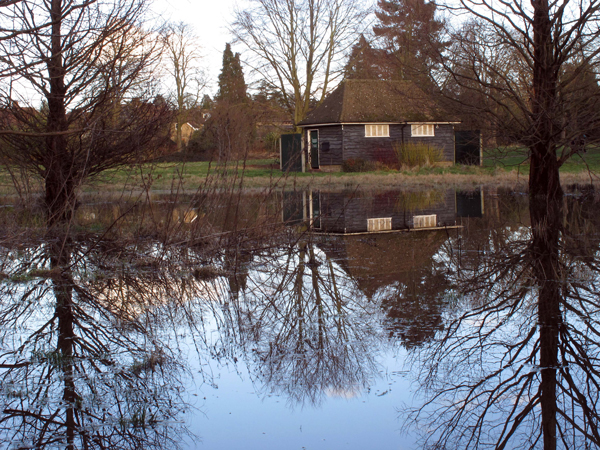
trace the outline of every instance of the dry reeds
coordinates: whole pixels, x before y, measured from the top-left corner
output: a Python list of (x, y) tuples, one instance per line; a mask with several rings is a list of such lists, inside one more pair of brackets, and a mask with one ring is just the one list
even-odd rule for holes
[(396, 142), (393, 146), (395, 152), (400, 166), (409, 167), (409, 168), (416, 167), (430, 166), (434, 165), (442, 160), (442, 150), (437, 146), (419, 142), (400, 143)]

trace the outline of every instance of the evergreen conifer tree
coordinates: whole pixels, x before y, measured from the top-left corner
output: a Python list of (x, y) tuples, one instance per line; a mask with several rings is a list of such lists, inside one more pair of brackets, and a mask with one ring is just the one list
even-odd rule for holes
[(246, 102), (248, 100), (247, 93), (247, 89), (240, 61), (240, 54), (232, 52), (230, 44), (227, 42), (223, 55), (223, 64), (221, 72), (219, 76), (219, 90), (217, 97), (217, 101), (226, 101), (233, 104)]
[(352, 48), (351, 53), (344, 69), (344, 75), (345, 79), (388, 79), (392, 78), (392, 73), (390, 69), (390, 55), (383, 50), (372, 47), (371, 43), (367, 40), (363, 34), (360, 34), (359, 40)]
[(247, 89), (241, 65), (239, 53), (234, 54), (228, 42), (223, 54), (223, 66), (219, 78), (219, 90), (216, 96), (210, 119), (206, 122), (205, 131), (206, 136), (214, 145), (215, 155), (219, 161), (226, 161), (232, 159), (245, 158), (253, 145), (254, 123), (252, 109), (247, 93)]
[(393, 57), (394, 71), (393, 78), (400, 79), (412, 80), (425, 90), (429, 90), (433, 79), (432, 75), (436, 68), (436, 63), (439, 56), (447, 45), (442, 38), (444, 23), (436, 17), (436, 4), (425, 0), (379, 0), (375, 14), (379, 23), (373, 27), (374, 34), (385, 41), (385, 50)]

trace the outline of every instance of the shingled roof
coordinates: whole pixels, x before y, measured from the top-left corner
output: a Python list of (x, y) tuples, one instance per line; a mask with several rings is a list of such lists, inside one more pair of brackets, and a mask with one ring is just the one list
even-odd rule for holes
[(448, 116), (421, 90), (413, 83), (409, 81), (369, 80), (351, 79), (343, 81), (334, 91), (330, 93), (320, 105), (309, 113), (306, 118), (297, 125), (301, 126), (336, 123), (411, 122), (425, 122), (448, 121)]

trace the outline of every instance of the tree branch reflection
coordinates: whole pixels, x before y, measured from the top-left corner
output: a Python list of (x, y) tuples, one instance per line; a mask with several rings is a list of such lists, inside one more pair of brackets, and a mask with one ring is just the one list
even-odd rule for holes
[[(229, 338), (222, 341), (223, 346), (236, 345), (244, 348), (255, 379), (256, 388), (266, 395), (285, 395), (290, 405), (320, 404), (326, 396), (353, 396), (369, 385), (378, 372), (373, 347), (380, 337), (372, 323), (376, 308), (365, 299), (350, 278), (330, 261), (322, 251), (311, 240), (302, 240), (296, 245), (282, 246), (281, 250), (258, 257), (252, 271), (230, 265), (229, 270), (249, 274), (244, 283), (246, 289), (239, 293), (240, 283), (230, 283), (233, 291), (229, 301), (220, 302), (221, 311), (214, 314), (222, 317), (223, 323), (220, 329), (228, 329)], [(231, 350), (223, 350), (224, 354), (233, 354)]]
[(467, 255), (450, 246), (445, 255), (457, 286), (456, 313), (447, 315), (448, 325), (441, 339), (413, 355), (423, 368), (417, 379), (428, 402), (420, 408), (409, 412), (407, 424), (413, 420), (428, 427), (423, 445), (433, 448), (581, 448), (600, 444), (598, 399), (599, 395), (600, 319), (598, 301), (598, 228), (595, 241), (582, 243), (576, 231), (594, 225), (585, 218), (574, 213), (585, 199), (557, 198), (532, 198), (530, 202), (531, 231), (527, 232), (523, 229), (506, 235), (503, 241), (492, 235), (486, 252)]
[(105, 298), (93, 295), (82, 276), (85, 267), (75, 264), (74, 247), (67, 237), (41, 247), (40, 252), (31, 254), (38, 267), (37, 278), (23, 283), (5, 282), (0, 285), (0, 311), (2, 352), (0, 356), (2, 388), (0, 394), (0, 443), (39, 448), (174, 448), (186, 431), (179, 417), (187, 406), (183, 400), (180, 380), (183, 369), (174, 352), (162, 343), (156, 331), (124, 315)]

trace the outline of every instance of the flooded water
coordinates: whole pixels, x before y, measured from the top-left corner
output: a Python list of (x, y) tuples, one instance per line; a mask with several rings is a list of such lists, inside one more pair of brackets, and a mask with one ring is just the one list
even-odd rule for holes
[(0, 238), (0, 418), (0, 446), (8, 448), (358, 449), (501, 448), (596, 448), (600, 443), (598, 420), (600, 337), (598, 286), (600, 235), (600, 196), (588, 188), (570, 189), (564, 197), (531, 204), (523, 193), (482, 188), (471, 191), (305, 191), (118, 198), (84, 197), (68, 233), (50, 236), (36, 231), (37, 213), (3, 205), (1, 221), (17, 225)]

